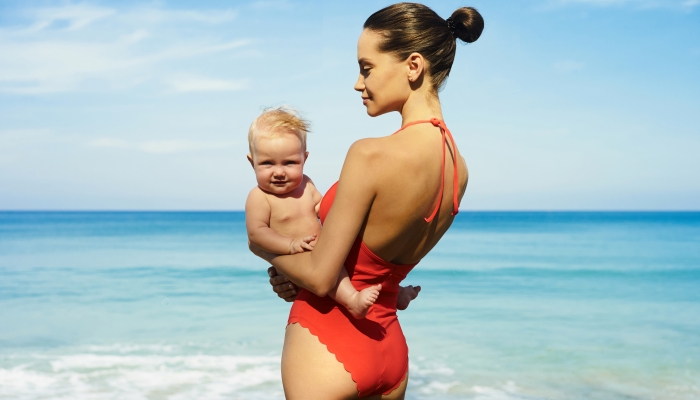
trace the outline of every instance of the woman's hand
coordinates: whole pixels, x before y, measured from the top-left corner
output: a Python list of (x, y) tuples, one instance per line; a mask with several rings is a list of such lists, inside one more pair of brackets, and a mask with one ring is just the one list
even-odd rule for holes
[(287, 302), (293, 302), (298, 294), (298, 290), (297, 286), (292, 283), (285, 277), (277, 272), (275, 268), (271, 266), (268, 269), (268, 274), (270, 278), (270, 283), (274, 292), (281, 298)]

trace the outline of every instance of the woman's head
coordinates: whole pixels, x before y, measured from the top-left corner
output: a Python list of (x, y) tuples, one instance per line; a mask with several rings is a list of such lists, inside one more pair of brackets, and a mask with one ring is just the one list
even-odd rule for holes
[[(372, 14), (365, 22), (363, 32), (358, 43), (358, 62), (360, 62), (361, 75), (355, 87), (358, 91), (363, 91), (363, 98), (374, 100), (371, 92), (364, 96), (364, 85), (369, 90), (369, 77), (374, 72), (387, 72), (381, 76), (382, 80), (391, 90), (399, 87), (398, 79), (391, 79), (400, 77), (409, 88), (427, 84), (433, 93), (439, 91), (450, 72), (456, 51), (456, 39), (471, 43), (478, 39), (484, 27), (484, 21), (478, 11), (470, 7), (458, 8), (446, 21), (427, 6), (415, 3), (399, 3), (387, 7)], [(362, 64), (368, 58), (385, 58), (390, 55), (396, 65), (389, 68), (375, 69), (377, 62), (371, 63), (369, 68)], [(372, 115), (378, 115), (389, 110), (392, 104), (387, 104), (379, 113), (367, 111)], [(404, 93), (400, 89), (395, 95), (397, 102)], [(377, 86), (374, 94), (378, 96), (384, 93), (377, 91), (385, 88)], [(378, 60), (384, 62), (388, 60)]]

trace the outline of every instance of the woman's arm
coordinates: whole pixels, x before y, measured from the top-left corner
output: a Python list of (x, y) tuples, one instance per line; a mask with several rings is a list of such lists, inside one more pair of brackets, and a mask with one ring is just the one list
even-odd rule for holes
[(376, 194), (376, 178), (377, 164), (382, 161), (377, 147), (373, 139), (364, 139), (353, 144), (347, 154), (340, 178), (334, 202), (324, 222), (322, 232), (313, 251), (290, 255), (273, 255), (251, 246), (251, 250), (257, 255), (271, 263), (275, 268), (289, 280), (319, 296), (325, 296), (336, 285), (341, 268), (366, 218)]

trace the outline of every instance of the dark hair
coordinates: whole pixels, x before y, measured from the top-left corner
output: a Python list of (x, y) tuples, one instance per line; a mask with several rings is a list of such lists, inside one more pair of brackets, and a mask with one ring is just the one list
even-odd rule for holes
[(401, 60), (405, 59), (414, 52), (421, 54), (427, 62), (427, 69), (430, 75), (433, 87), (436, 91), (440, 89), (450, 72), (454, 60), (456, 49), (456, 37), (467, 43), (475, 42), (483, 32), (484, 22), (482, 17), (477, 10), (471, 7), (462, 7), (453, 12), (447, 20), (443, 19), (427, 6), (416, 3), (398, 3), (382, 9), (371, 15), (364, 23), (364, 28), (379, 33), (383, 38), (379, 45), (379, 51), (393, 54)]

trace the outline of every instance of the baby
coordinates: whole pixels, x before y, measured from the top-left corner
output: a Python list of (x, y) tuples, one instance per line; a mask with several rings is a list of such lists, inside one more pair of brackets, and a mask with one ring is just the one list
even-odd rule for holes
[[(309, 129), (307, 123), (291, 110), (284, 108), (266, 109), (251, 125), (248, 136), (250, 154), (247, 157), (255, 172), (257, 185), (249, 194), (245, 206), (247, 231), (249, 240), (258, 247), (268, 252), (276, 254), (293, 254), (313, 249), (321, 228), (318, 218), (318, 212), (322, 196), (308, 176), (303, 174), (303, 168), (308, 155), (306, 148), (306, 135)], [(358, 292), (351, 283), (345, 268), (343, 268), (336, 286), (328, 295), (345, 308), (356, 318), (364, 318), (372, 304), (376, 301), (382, 285), (371, 286)]]

